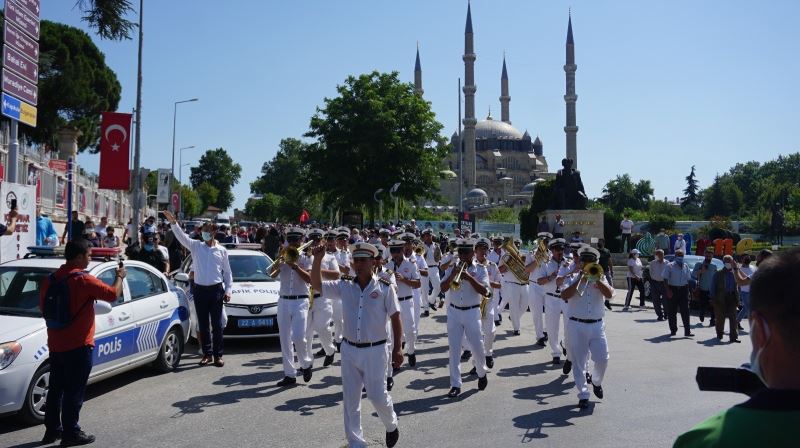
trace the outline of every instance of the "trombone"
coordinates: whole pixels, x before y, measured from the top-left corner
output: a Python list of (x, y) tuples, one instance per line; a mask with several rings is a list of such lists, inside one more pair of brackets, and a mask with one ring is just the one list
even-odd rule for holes
[(578, 285), (577, 290), (578, 295), (582, 297), (585, 293), (588, 288), (588, 283), (599, 281), (604, 275), (604, 270), (598, 263), (594, 262), (585, 265), (582, 271), (583, 275)]
[(273, 278), (277, 277), (283, 264), (290, 263), (295, 263), (300, 259), (300, 254), (310, 247), (314, 242), (313, 239), (296, 248), (288, 246), (282, 250), (278, 258), (274, 262), (268, 275)]

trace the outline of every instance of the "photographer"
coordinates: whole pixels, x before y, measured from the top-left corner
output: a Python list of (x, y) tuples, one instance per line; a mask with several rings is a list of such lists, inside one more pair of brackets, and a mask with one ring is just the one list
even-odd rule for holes
[(673, 447), (744, 446), (748, 447), (759, 446), (780, 447), (799, 446), (795, 431), (800, 423), (800, 300), (796, 287), (796, 280), (800, 274), (800, 249), (796, 248), (772, 256), (762, 262), (752, 280), (750, 294), (750, 338), (753, 346), (750, 369), (762, 380), (766, 388), (754, 394), (751, 399), (709, 419), (679, 437)]

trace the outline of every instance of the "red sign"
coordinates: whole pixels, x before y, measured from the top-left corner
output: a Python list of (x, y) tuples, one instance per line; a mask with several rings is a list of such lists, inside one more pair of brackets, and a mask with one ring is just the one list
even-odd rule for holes
[(99, 188), (106, 189), (126, 190), (130, 188), (129, 163), (131, 114), (108, 112), (103, 112), (102, 117), (100, 153)]
[(67, 161), (65, 160), (61, 160), (53, 159), (48, 161), (48, 167), (53, 170), (65, 172), (67, 171)]

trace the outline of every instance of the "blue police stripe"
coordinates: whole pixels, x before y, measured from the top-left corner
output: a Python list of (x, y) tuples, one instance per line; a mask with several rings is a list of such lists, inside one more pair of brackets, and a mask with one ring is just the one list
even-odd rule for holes
[(93, 365), (99, 365), (141, 352), (155, 349), (159, 346), (172, 322), (180, 320), (181, 310), (177, 308), (170, 317), (161, 320), (148, 323), (143, 326), (107, 336), (96, 340), (93, 358)]

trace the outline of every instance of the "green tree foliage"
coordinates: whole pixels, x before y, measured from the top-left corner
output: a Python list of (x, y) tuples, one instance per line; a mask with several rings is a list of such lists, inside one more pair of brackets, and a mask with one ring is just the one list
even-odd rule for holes
[(683, 190), (684, 196), (681, 200), (681, 208), (688, 214), (695, 214), (699, 211), (700, 203), (699, 188), (695, 173), (695, 167), (693, 164), (690, 174), (685, 178), (687, 182), (687, 187)]
[(717, 176), (711, 186), (703, 194), (704, 200), (703, 215), (707, 218), (714, 216), (738, 217), (744, 215), (744, 194), (734, 182), (728, 177), (723, 177)]
[(51, 148), (55, 148), (57, 131), (65, 127), (71, 127), (82, 131), (82, 136), (78, 140), (78, 151), (89, 150), (96, 153), (99, 149), (100, 115), (102, 111), (113, 111), (117, 109), (121, 93), (121, 86), (114, 72), (106, 65), (104, 56), (84, 31), (69, 26), (44, 20), (41, 22), (40, 43), (39, 78), (38, 86), (39, 94), (37, 125), (34, 129), (23, 125), (24, 136), (32, 142), (46, 145)]
[(134, 11), (132, 6), (130, 0), (78, 0), (76, 4), (84, 15), (82, 19), (89, 24), (90, 27), (95, 29), (101, 38), (115, 40), (130, 39), (130, 34), (137, 25), (125, 18), (130, 13)]
[(283, 197), (272, 193), (267, 193), (259, 198), (250, 198), (245, 205), (245, 213), (251, 218), (264, 221), (275, 221), (283, 217), (281, 216)]
[(547, 181), (537, 182), (534, 188), (530, 209), (534, 215), (538, 215), (548, 209), (553, 202), (555, 192), (554, 187), (554, 180), (545, 180)]
[(516, 210), (510, 207), (499, 207), (490, 211), (482, 220), (485, 221), (503, 223), (515, 223), (519, 221), (520, 217), (519, 211)]
[[(199, 187), (203, 184), (206, 183), (214, 187), (217, 192), (216, 198), (207, 203), (201, 193), (201, 201), (205, 204), (204, 208), (209, 204), (224, 210), (228, 209), (232, 205), (234, 198), (232, 191), (232, 187), (238, 182), (241, 176), (241, 166), (233, 160), (223, 148), (216, 148), (218, 149), (208, 150), (200, 159), (197, 167), (192, 167), (191, 170), (190, 180), (193, 187), (199, 191)], [(208, 194), (205, 198), (211, 198)]]
[(652, 198), (653, 193), (653, 189), (649, 180), (641, 180), (635, 184), (629, 174), (617, 175), (616, 178), (609, 181), (602, 190), (603, 194), (599, 200), (616, 213), (621, 213), (627, 208), (635, 210), (646, 210)]
[(206, 210), (209, 205), (216, 205), (219, 195), (219, 190), (215, 186), (208, 182), (203, 182), (194, 188), (195, 191), (199, 199), (201, 208), (202, 209), (201, 213)]
[(660, 200), (653, 200), (649, 205), (648, 210), (649, 214), (654, 215), (663, 215), (675, 218), (680, 216), (682, 211), (681, 208), (666, 201)]
[(324, 205), (342, 210), (366, 205), (375, 217), (376, 204), (372, 193), (381, 188), (386, 189), (398, 182), (402, 183), (395, 195), (412, 203), (437, 196), (440, 177), (441, 163), (447, 152), (445, 141), (439, 134), (443, 126), (437, 121), (429, 103), (414, 93), (413, 84), (400, 82), (397, 72), (388, 74), (376, 72), (355, 77), (350, 75), (337, 89), (338, 97), (324, 99), (325, 104), (312, 118), (307, 136), (318, 140), (304, 151), (302, 159), (306, 169), (309, 191), (321, 195)]
[(308, 168), (304, 163), (302, 158), (309, 145), (295, 138), (286, 138), (281, 140), (278, 151), (272, 160), (264, 163), (261, 170), (262, 175), (250, 184), (251, 193), (265, 198), (269, 195), (276, 196), (264, 202), (255, 199), (253, 205), (259, 213), (265, 213), (268, 209), (270, 220), (276, 220), (295, 221), (305, 208), (313, 217), (321, 214), (319, 195), (312, 192), (309, 182)]

